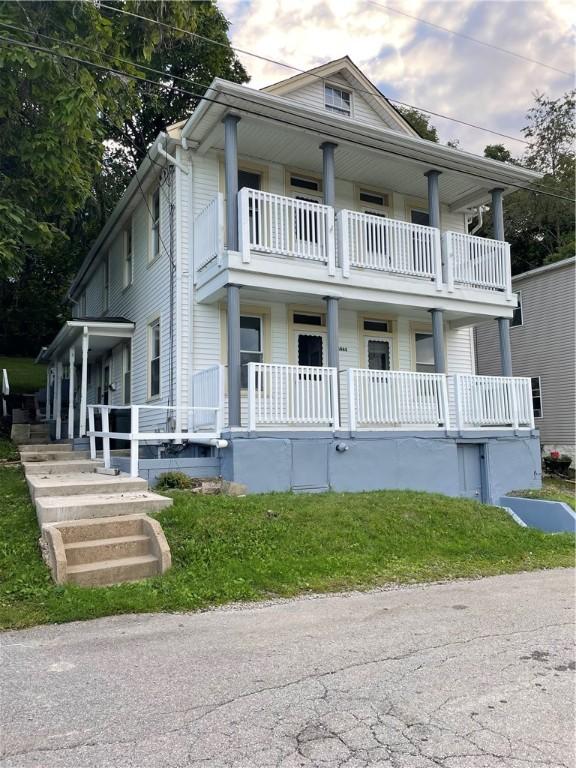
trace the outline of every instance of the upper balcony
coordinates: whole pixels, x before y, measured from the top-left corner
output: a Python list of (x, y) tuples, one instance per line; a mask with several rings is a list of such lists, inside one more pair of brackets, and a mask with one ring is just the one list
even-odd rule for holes
[(510, 245), (503, 241), (475, 236), (372, 214), (344, 209), (336, 212), (332, 206), (247, 188), (238, 192), (239, 245), (237, 253), (224, 250), (224, 214), (222, 197), (218, 196), (197, 216), (194, 225), (197, 283), (201, 290), (225, 270), (243, 272), (243, 282), (250, 275), (255, 284), (266, 275), (317, 282), (322, 285), (337, 281), (339, 289), (345, 290), (346, 286), (378, 288), (423, 296), (432, 294), (455, 298), (487, 300), (493, 303), (512, 306)]

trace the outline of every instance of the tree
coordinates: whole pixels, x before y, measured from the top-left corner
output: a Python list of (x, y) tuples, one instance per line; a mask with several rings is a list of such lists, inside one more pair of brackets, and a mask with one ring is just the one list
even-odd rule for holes
[(429, 140), (438, 144), (439, 140), (437, 130), (430, 122), (430, 118), (428, 116), (416, 109), (411, 107), (398, 106), (397, 109), (411, 126), (418, 134), (421, 138)]
[[(0, 1), (0, 27), (3, 36), (161, 83), (164, 88), (146, 84), (23, 45), (0, 41), (0, 283), (0, 300), (4, 309), (0, 323), (0, 344), (6, 352), (10, 343), (13, 352), (32, 353), (49, 338), (66, 313), (63, 298), (70, 279), (157, 133), (166, 125), (188, 116), (199, 101), (197, 97), (178, 93), (177, 86), (200, 94), (216, 75), (244, 83), (248, 76), (230, 47), (227, 35), (228, 23), (214, 4), (166, 1), (110, 0), (105, 4), (151, 18), (149, 22), (102, 7), (99, 3), (62, 1), (17, 3)], [(219, 41), (219, 46), (186, 33), (191, 32)], [(40, 306), (42, 310), (37, 324), (30, 325)], [(185, 31), (160, 27), (155, 20)], [(144, 66), (159, 70), (162, 74), (151, 74)], [(191, 82), (183, 84), (176, 76)]]
[(512, 156), (511, 152), (502, 144), (495, 144), (493, 145), (487, 145), (484, 150), (484, 157), (507, 163), (514, 163), (516, 162)]

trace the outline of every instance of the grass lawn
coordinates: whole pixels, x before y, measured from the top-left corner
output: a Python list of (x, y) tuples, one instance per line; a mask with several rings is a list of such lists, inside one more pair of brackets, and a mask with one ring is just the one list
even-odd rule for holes
[(503, 511), (471, 501), (421, 493), (395, 491), (352, 494), (293, 495), (275, 494), (244, 497), (195, 496), (183, 491), (173, 491), (174, 506), (158, 514), (172, 551), (173, 567), (163, 576), (143, 582), (96, 589), (54, 585), (41, 561), (37, 541), (39, 535), (34, 511), (19, 466), (0, 464), (0, 627), (17, 628), (42, 623), (93, 618), (110, 614), (158, 611), (189, 611), (229, 602), (381, 585), (467, 577), (573, 565), (575, 539), (569, 534), (552, 535), (518, 527)]
[(532, 498), (564, 502), (576, 510), (576, 486), (573, 482), (557, 477), (547, 477), (543, 479), (542, 489), (538, 490), (527, 490), (515, 491), (509, 495), (516, 496), (522, 496), (528, 498)]
[(46, 385), (46, 366), (42, 364), (35, 364), (33, 358), (15, 357), (4, 357), (0, 356), (0, 369), (7, 368), (11, 394), (32, 394)]

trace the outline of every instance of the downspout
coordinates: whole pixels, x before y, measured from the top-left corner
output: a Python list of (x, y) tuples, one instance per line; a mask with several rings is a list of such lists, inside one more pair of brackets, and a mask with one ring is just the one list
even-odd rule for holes
[(478, 205), (477, 212), (478, 219), (477, 223), (469, 233), (470, 235), (474, 235), (475, 233), (479, 231), (483, 224), (483, 207)]
[(166, 160), (180, 170), (184, 174), (188, 175), (188, 169), (183, 166), (175, 157), (170, 154), (162, 147), (162, 139), (157, 142), (156, 149), (158, 154), (165, 158)]

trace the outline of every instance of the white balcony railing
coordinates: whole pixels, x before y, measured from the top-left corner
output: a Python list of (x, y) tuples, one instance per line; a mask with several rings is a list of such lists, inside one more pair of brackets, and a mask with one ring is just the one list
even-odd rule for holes
[(320, 204), (246, 188), (239, 191), (239, 211), (240, 245), (243, 262), (249, 263), (253, 251), (298, 258), (326, 263), (329, 275), (335, 275), (334, 218), (334, 213), (331, 207)]
[(363, 369), (349, 369), (347, 373), (350, 429), (371, 428), (449, 428), (449, 410), (446, 377), (442, 374), (396, 371), (379, 371)]
[(351, 268), (367, 269), (425, 278), (436, 281), (441, 287), (442, 278), (440, 231), (435, 228), (364, 213), (342, 210), (338, 215), (338, 234), (340, 261), (344, 277), (349, 277)]
[(448, 270), (448, 286), (451, 290), (455, 284), (488, 290), (504, 292), (510, 301), (512, 297), (510, 251), (510, 246), (507, 242), (455, 232), (445, 232), (442, 236), (442, 243), (445, 253), (445, 259)]
[(197, 270), (201, 269), (215, 259), (219, 265), (221, 262), (221, 257), (224, 249), (223, 232), (224, 227), (223, 198), (222, 194), (218, 194), (195, 218), (193, 230), (194, 244), (194, 257)]
[(529, 378), (462, 375), (454, 375), (454, 387), (455, 409), (458, 429), (493, 427), (534, 428), (534, 419), (531, 389), (531, 382)]
[(260, 426), (277, 426), (288, 425), (339, 428), (338, 384), (337, 369), (325, 367), (248, 363), (248, 391), (249, 429), (253, 431)]

